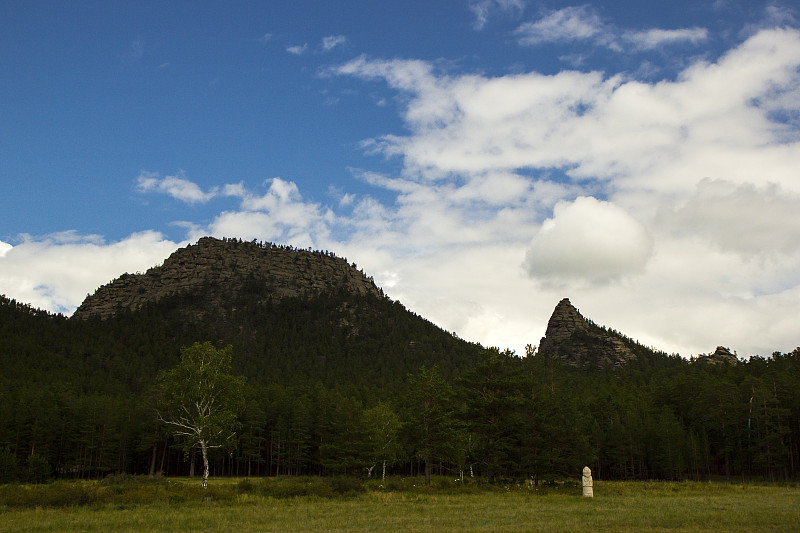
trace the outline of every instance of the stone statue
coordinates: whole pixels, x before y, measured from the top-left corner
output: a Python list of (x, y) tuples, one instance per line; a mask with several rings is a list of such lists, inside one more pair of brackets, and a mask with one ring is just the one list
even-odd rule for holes
[(584, 497), (593, 497), (593, 482), (590, 468), (587, 466), (583, 468), (582, 481), (582, 488)]

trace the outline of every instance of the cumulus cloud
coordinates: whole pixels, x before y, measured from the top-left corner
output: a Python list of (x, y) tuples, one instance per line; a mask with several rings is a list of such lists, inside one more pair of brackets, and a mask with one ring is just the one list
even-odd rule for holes
[(623, 276), (642, 272), (652, 251), (652, 241), (645, 227), (623, 209), (613, 204), (590, 197), (579, 197), (572, 203), (561, 202), (555, 206), (553, 217), (545, 220), (526, 254), (525, 266), (530, 276), (550, 282), (559, 282), (567, 280), (584, 280), (591, 283), (604, 283), (618, 279)]
[(756, 185), (752, 184), (736, 184), (723, 180), (704, 179), (698, 183), (694, 193), (688, 200), (678, 207), (661, 212), (658, 219), (659, 224), (680, 235), (701, 237), (722, 250), (741, 254), (745, 256), (764, 256), (778, 254), (791, 254), (799, 251), (800, 237), (800, 194), (787, 191), (777, 184)]
[(117, 242), (107, 243), (95, 236), (83, 237), (72, 231), (35, 238), (22, 235), (22, 242), (7, 249), (0, 259), (0, 287), (5, 295), (40, 308), (69, 314), (78, 306), (87, 294), (125, 272), (143, 271), (163, 261), (178, 245), (167, 240), (158, 232), (148, 231), (133, 234)]
[[(785, 306), (800, 289), (793, 273), (800, 267), (794, 222), (780, 223), (795, 211), (800, 185), (795, 177), (800, 151), (792, 118), (798, 109), (800, 31), (782, 29), (762, 30), (715, 61), (696, 61), (674, 79), (651, 83), (620, 75), (567, 71), (547, 76), (534, 72), (494, 77), (442, 73), (431, 63), (412, 60), (372, 60), (362, 57), (339, 67), (335, 73), (382, 81), (405, 96), (402, 114), (409, 132), (365, 140), (365, 149), (403, 160), (402, 176), (369, 175), (370, 184), (398, 193), (396, 210), (363, 201), (356, 210), (371, 229), (360, 249), (380, 248), (381, 241), (405, 243), (390, 253), (433, 269), (417, 279), (419, 290), (410, 290), (412, 274), (381, 262), (376, 263), (412, 307), (447, 327), (452, 316), (424, 297), (453, 274), (448, 255), (465, 246), (486, 251), (492, 239), (502, 239), (520, 274), (500, 273), (507, 265), (478, 254), (470, 258), (497, 269), (498, 277), (479, 275), (467, 282), (470, 290), (484, 294), (479, 304), (463, 295), (467, 315), (458, 320), (458, 328), (483, 329), (476, 322), (507, 323), (513, 319), (490, 319), (523, 313), (545, 325), (553, 304), (567, 294), (609, 313), (595, 318), (664, 349), (690, 354), (727, 342), (746, 354), (794, 348), (787, 328), (774, 328), (770, 342), (747, 323), (765, 325), (757, 310), (771, 302)], [(592, 36), (592, 18), (576, 10), (573, 34)], [(515, 295), (504, 292), (512, 278), (514, 287), (527, 287), (546, 303), (530, 303), (522, 289)], [(702, 32), (682, 34), (650, 34), (651, 43), (670, 38), (702, 39)], [(725, 325), (712, 329), (710, 311), (726, 315)], [(609, 312), (608, 301), (621, 302)], [(531, 332), (527, 342), (535, 342), (538, 334)]]
[(757, 22), (749, 28), (755, 31), (762, 29), (767, 29), (777, 27), (785, 27), (787, 26), (796, 27), (798, 23), (797, 10), (792, 8), (771, 3), (764, 8), (764, 15), (762, 20)]
[(213, 188), (209, 191), (205, 192), (195, 183), (187, 179), (183, 173), (176, 175), (162, 177), (157, 173), (142, 171), (136, 180), (136, 190), (141, 193), (150, 193), (154, 192), (166, 194), (176, 199), (189, 204), (206, 203), (218, 194), (218, 188)]
[(234, 235), (241, 238), (283, 242), (303, 248), (308, 247), (321, 247), (328, 232), (328, 225), (333, 223), (334, 215), (329, 211), (316, 204), (304, 201), (296, 184), (277, 178), (265, 181), (268, 186), (266, 193), (258, 194), (239, 186), (235, 188), (236, 195), (242, 199), (238, 211), (227, 211), (220, 214), (211, 222), (208, 228), (210, 234), (221, 237)]
[[(520, 350), (541, 337), (554, 304), (569, 295), (587, 316), (662, 349), (692, 355), (724, 343), (745, 354), (792, 350), (797, 342), (796, 310), (800, 297), (797, 212), (800, 194), (800, 125), (791, 118), (800, 114), (800, 32), (788, 29), (761, 30), (717, 59), (696, 60), (674, 79), (651, 83), (626, 74), (566, 71), (550, 75), (531, 72), (494, 76), (448, 72), (427, 61), (355, 59), (329, 72), (387, 84), (397, 95), (405, 128), (363, 141), (365, 151), (399, 159), (401, 170), (394, 175), (353, 169), (355, 176), (393, 200), (337, 190), (335, 211), (303, 196), (300, 186), (284, 178), (271, 178), (255, 189), (242, 182), (204, 189), (181, 174), (170, 178), (143, 172), (136, 181), (139, 192), (166, 194), (184, 203), (202, 203), (223, 195), (238, 199), (238, 205), (203, 224), (185, 223), (189, 240), (204, 234), (261, 239), (334, 250), (356, 262), (407, 307), (468, 339)], [(96, 238), (65, 235), (0, 247), (0, 286), (20, 288), (21, 299), (52, 309), (76, 305), (89, 290), (128, 269), (113, 261), (121, 243), (104, 244)], [(591, 42), (606, 38), (611, 26), (586, 7), (549, 16), (535, 31), (555, 39), (566, 25)], [(90, 280), (44, 270), (60, 250), (75, 266), (107, 261), (110, 267)], [(153, 255), (135, 254), (148, 267), (163, 259), (177, 245), (154, 234), (123, 240)], [(665, 35), (650, 34), (651, 42), (667, 42)]]
[(722, 177), (738, 182), (764, 179), (760, 170), (766, 162), (770, 169), (770, 180), (796, 190), (798, 186), (792, 163), (798, 144), (785, 141), (785, 124), (773, 120), (776, 105), (786, 105), (798, 82), (800, 34), (793, 30), (762, 31), (714, 63), (697, 62), (685, 70), (677, 80), (650, 84), (618, 76), (606, 77), (596, 72), (563, 71), (553, 75), (531, 73), (490, 78), (467, 74), (458, 78), (436, 74), (432, 65), (417, 61), (371, 61), (360, 58), (344, 65), (337, 72), (368, 78), (382, 78), (391, 86), (410, 95), (403, 115), (413, 134), (405, 136), (389, 135), (369, 141), (368, 146), (389, 156), (402, 156), (406, 171), (430, 178), (502, 170), (559, 168), (575, 182), (615, 180), (616, 189), (647, 187), (668, 194), (688, 192), (701, 177)]

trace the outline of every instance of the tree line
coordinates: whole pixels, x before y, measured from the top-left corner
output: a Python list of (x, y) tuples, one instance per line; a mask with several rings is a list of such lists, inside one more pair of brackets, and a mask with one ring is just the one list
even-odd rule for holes
[[(574, 369), (529, 348), (526, 354), (477, 347), (435, 332), (431, 324), (412, 320), (394, 303), (350, 300), (344, 315), (350, 322), (322, 320), (317, 309), (341, 309), (343, 301), (333, 298), (317, 302), (289, 302), (261, 311), (251, 308), (252, 330), (237, 321), (191, 324), (164, 310), (178, 301), (108, 322), (77, 322), (33, 311), (6, 299), (0, 301), (0, 356), (4, 371), (0, 386), (0, 482), (62, 478), (97, 478), (113, 473), (179, 475), (200, 474), (203, 451), (176, 436), (158, 415), (164, 392), (157, 377), (178, 366), (181, 352), (200, 338), (219, 351), (231, 344), (230, 374), (242, 377), (240, 401), (235, 402), (235, 433), (219, 448), (206, 450), (210, 475), (252, 476), (341, 474), (363, 476), (444, 474), (493, 480), (526, 479), (539, 484), (577, 476), (586, 464), (597, 479), (797, 479), (800, 462), (800, 397), (795, 386), (800, 376), (800, 349), (732, 364), (710, 364), (655, 353), (613, 373)], [(352, 309), (372, 309), (368, 321), (355, 323)], [(266, 324), (266, 314), (283, 317)], [(253, 339), (268, 338), (269, 346)]]

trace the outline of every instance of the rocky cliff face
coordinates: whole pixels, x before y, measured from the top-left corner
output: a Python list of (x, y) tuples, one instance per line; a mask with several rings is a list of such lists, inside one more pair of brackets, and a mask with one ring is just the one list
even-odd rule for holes
[(735, 365), (739, 362), (738, 358), (735, 354), (731, 352), (729, 348), (722, 346), (717, 346), (716, 350), (711, 354), (706, 355), (702, 354), (695, 360), (697, 363), (714, 365), (725, 364)]
[(560, 359), (570, 366), (589, 369), (606, 370), (618, 368), (636, 359), (636, 355), (620, 337), (596, 325), (582, 316), (566, 297), (558, 303), (549, 321), (545, 336), (540, 340), (539, 351), (541, 355)]
[(176, 251), (159, 266), (151, 268), (145, 274), (126, 274), (99, 289), (85, 300), (72, 316), (82, 319), (97, 316), (107, 318), (124, 309), (137, 310), (147, 303), (156, 302), (165, 297), (177, 294), (189, 294), (197, 297), (202, 313), (223, 306), (255, 283), (259, 288), (259, 292), (274, 300), (318, 294), (323, 292), (343, 290), (354, 294), (383, 296), (373, 281), (345, 260), (326, 253), (301, 250), (285, 247), (203, 237), (195, 244)]

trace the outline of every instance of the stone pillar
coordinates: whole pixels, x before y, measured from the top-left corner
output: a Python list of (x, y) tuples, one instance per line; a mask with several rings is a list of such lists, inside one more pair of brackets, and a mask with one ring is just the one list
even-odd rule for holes
[(582, 481), (582, 489), (584, 497), (593, 497), (593, 482), (591, 474), (591, 469), (587, 466), (583, 468)]

